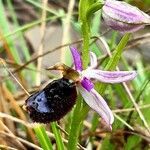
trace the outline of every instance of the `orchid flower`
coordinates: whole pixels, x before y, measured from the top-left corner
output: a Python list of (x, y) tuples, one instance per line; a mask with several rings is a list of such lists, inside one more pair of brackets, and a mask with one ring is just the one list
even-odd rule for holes
[(139, 9), (136, 7), (129, 4), (125, 2), (114, 0), (106, 0), (104, 5), (102, 9), (102, 15), (106, 24), (110, 27), (115, 30), (117, 30), (124, 33), (125, 32), (134, 32), (140, 29), (144, 28), (145, 25), (149, 25), (150, 23), (150, 16), (143, 12)]
[(106, 102), (100, 94), (94, 89), (94, 85), (91, 80), (92, 79), (94, 79), (101, 82), (108, 83), (118, 83), (123, 82), (134, 79), (135, 78), (137, 74), (136, 71), (104, 71), (97, 69), (95, 69), (97, 65), (97, 59), (96, 55), (92, 52), (90, 52), (90, 65), (87, 69), (83, 70), (81, 58), (79, 53), (77, 49), (73, 47), (70, 47), (73, 58), (75, 69), (78, 73), (79, 74), (79, 78), (76, 86), (77, 86), (78, 89), (86, 103), (95, 111), (98, 113), (110, 128), (111, 130), (111, 126), (114, 121), (114, 117), (112, 112), (108, 106)]

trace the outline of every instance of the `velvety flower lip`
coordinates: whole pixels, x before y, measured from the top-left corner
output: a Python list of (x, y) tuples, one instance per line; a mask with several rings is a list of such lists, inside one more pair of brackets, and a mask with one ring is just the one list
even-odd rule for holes
[(106, 0), (104, 5), (102, 9), (102, 15), (104, 19), (104, 20), (108, 26), (115, 30), (117, 30), (121, 32), (134, 32), (142, 28), (144, 28), (144, 26), (150, 24), (150, 16), (146, 14), (136, 7), (132, 6), (129, 4), (128, 3), (114, 0)]
[(90, 79), (95, 79), (101, 82), (108, 83), (119, 83), (134, 79), (135, 78), (137, 74), (136, 71), (104, 71), (97, 69), (95, 69), (97, 65), (97, 59), (96, 55), (92, 52), (90, 52), (90, 65), (87, 69), (83, 70), (82, 67), (82, 63), (80, 55), (77, 49), (73, 47), (70, 47), (71, 52), (73, 57), (73, 61), (75, 66), (75, 70), (79, 72), (80, 78), (79, 76), (79, 80), (77, 83), (77, 87), (82, 96), (87, 104), (95, 111), (99, 114), (106, 123), (111, 130), (111, 126), (114, 121), (114, 117), (112, 112), (108, 106), (106, 102), (100, 94), (94, 89), (94, 85)]

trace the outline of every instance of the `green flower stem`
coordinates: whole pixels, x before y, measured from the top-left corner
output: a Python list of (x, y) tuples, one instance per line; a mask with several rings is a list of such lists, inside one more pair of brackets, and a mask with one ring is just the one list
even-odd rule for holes
[(89, 107), (84, 101), (83, 101), (81, 96), (79, 96), (78, 100), (77, 98), (77, 103), (75, 108), (74, 109), (73, 116), (71, 124), (71, 128), (69, 133), (68, 146), (68, 150), (76, 150), (77, 148), (77, 146), (79, 134), (80, 133), (83, 121), (87, 115), (87, 112), (88, 114), (90, 108)]
[(87, 11), (86, 15), (87, 21), (88, 19), (89, 23), (92, 16), (94, 13), (102, 8), (104, 4), (103, 2), (97, 2), (93, 4), (92, 4)]
[(79, 18), (81, 22), (81, 28), (83, 39), (82, 56), (83, 68), (86, 68), (88, 66), (89, 60), (89, 48), (90, 34), (91, 34), (90, 30), (90, 26), (91, 16), (97, 11), (102, 8), (103, 4), (104, 3), (98, 2), (95, 3), (93, 0), (80, 0), (79, 7)]
[(83, 37), (83, 41), (82, 56), (83, 68), (86, 68), (87, 64), (88, 66), (89, 60), (89, 47), (90, 33), (90, 29), (89, 25), (86, 21), (86, 20), (87, 19), (83, 20), (81, 28)]
[[(88, 21), (87, 23), (86, 12), (88, 8), (88, 0), (80, 0), (79, 5), (79, 18), (81, 22), (81, 27), (83, 39), (83, 43), (82, 56), (83, 67), (86, 68), (88, 64), (89, 60), (89, 43), (90, 29)], [(84, 115), (82, 118), (81, 115), (83, 112), (81, 111), (83, 107), (83, 103), (82, 98), (81, 96), (78, 96), (77, 103), (74, 109), (72, 118), (71, 123), (71, 128), (69, 132), (68, 143), (68, 150), (76, 150), (77, 148), (77, 144), (80, 131)]]
[(76, 150), (78, 139), (79, 134), (81, 125), (82, 124), (80, 116), (81, 114), (82, 102), (81, 98), (82, 99), (80, 95), (77, 100), (77, 103), (74, 109), (73, 114), (73, 115), (71, 123), (71, 128), (69, 133), (68, 142), (68, 150)]
[(83, 68), (87, 68), (85, 67), (88, 65), (89, 59), (89, 46), (90, 32), (90, 28), (89, 23), (86, 16), (87, 11), (89, 6), (87, 5), (89, 5), (88, 0), (80, 0), (79, 5), (79, 17), (81, 24), (81, 29), (83, 40), (82, 54)]
[[(90, 33), (90, 19), (93, 13), (100, 9), (102, 6), (102, 4), (97, 2), (95, 4), (95, 0), (80, 0), (79, 5), (79, 17), (81, 24), (81, 29), (83, 38), (83, 42), (82, 55), (83, 68), (87, 68), (89, 61), (89, 49)], [(89, 110), (89, 106), (83, 101), (82, 100), (81, 96), (80, 96), (77, 101), (77, 103), (74, 109), (73, 116), (71, 124), (71, 128), (69, 134), (68, 145), (68, 149), (71, 150), (76, 150), (77, 148), (77, 144), (79, 135), (81, 128), (82, 123), (87, 114)]]

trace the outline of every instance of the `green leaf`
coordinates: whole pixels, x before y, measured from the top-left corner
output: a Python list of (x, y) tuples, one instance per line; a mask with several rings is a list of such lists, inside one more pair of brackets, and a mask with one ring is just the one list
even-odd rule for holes
[[(121, 57), (123, 50), (125, 47), (129, 39), (130, 35), (129, 33), (128, 33), (124, 35), (114, 51), (114, 54), (113, 52), (112, 56), (105, 67), (105, 70), (114, 70), (116, 67)], [(99, 89), (98, 91), (100, 91), (100, 93), (103, 93), (106, 87), (106, 84), (103, 83), (99, 84), (98, 90)]]
[(57, 127), (57, 123), (56, 122), (52, 122), (51, 125), (52, 130), (54, 134), (56, 141), (58, 150), (64, 150), (65, 148), (64, 147), (64, 143), (63, 143), (61, 135), (59, 129)]
[(138, 145), (141, 140), (141, 138), (137, 136), (130, 136), (129, 138), (128, 136), (127, 143), (125, 145), (124, 150), (131, 150), (136, 149), (137, 150), (141, 150), (141, 146), (140, 148)]
[(125, 47), (129, 39), (130, 35), (128, 32), (127, 34), (125, 34), (117, 46), (112, 56), (107, 64), (105, 68), (105, 70), (114, 70), (118, 63), (121, 57), (121, 55), (123, 51), (123, 50)]
[(112, 142), (111, 144), (110, 136), (106, 136), (108, 137), (104, 137), (106, 138), (102, 141), (101, 150), (115, 150), (115, 146)]
[[(10, 30), (9, 31), (9, 26), (6, 15), (4, 9), (3, 1), (1, 0), (0, 1), (0, 26), (2, 34), (3, 35), (4, 33), (4, 35), (8, 33)], [(21, 61), (18, 53), (15, 47), (14, 42), (10, 36), (9, 38), (5, 38), (8, 45), (11, 53), (14, 59), (17, 63), (20, 63)]]
[(53, 150), (53, 148), (50, 140), (46, 132), (44, 127), (42, 125), (38, 124), (34, 127), (34, 130), (39, 141), (41, 146), (43, 149), (44, 150)]
[(77, 149), (77, 145), (79, 133), (80, 132), (81, 124), (83, 120), (80, 118), (82, 105), (82, 99), (81, 101), (82, 97), (80, 96), (78, 96), (77, 103), (74, 109), (72, 118), (71, 123), (71, 127), (69, 133), (68, 141), (68, 145), (67, 146), (68, 150), (75, 150)]

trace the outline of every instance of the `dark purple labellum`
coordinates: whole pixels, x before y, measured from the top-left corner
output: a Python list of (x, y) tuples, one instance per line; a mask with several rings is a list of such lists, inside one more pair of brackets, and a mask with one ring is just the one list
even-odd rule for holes
[(68, 79), (62, 78), (61, 79), (55, 80), (50, 83), (42, 90), (32, 95), (27, 99), (25, 104), (28, 112), (29, 112), (30, 118), (35, 122), (43, 123), (47, 123), (61, 119), (64, 115), (66, 115), (68, 111), (70, 111), (74, 105), (76, 101), (77, 93), (75, 84), (70, 82)]

